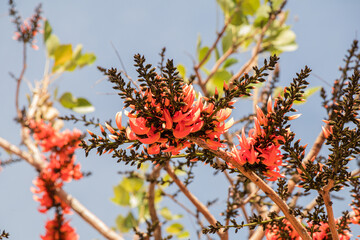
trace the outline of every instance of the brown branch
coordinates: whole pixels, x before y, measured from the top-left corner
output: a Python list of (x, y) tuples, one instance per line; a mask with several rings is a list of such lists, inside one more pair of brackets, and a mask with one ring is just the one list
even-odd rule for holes
[(155, 188), (157, 184), (156, 179), (160, 176), (161, 166), (156, 166), (153, 170), (148, 179), (152, 182), (149, 184), (148, 195), (148, 199), (149, 211), (152, 223), (152, 224), (156, 226), (154, 232), (154, 239), (156, 240), (160, 240), (162, 239), (161, 228), (161, 224), (159, 219), (157, 215), (155, 204)]
[(339, 240), (338, 232), (337, 232), (335, 219), (333, 211), (332, 204), (333, 204), (330, 197), (330, 191), (331, 189), (334, 185), (334, 181), (333, 179), (329, 179), (328, 182), (328, 184), (321, 190), (319, 192), (322, 197), (324, 201), (325, 206), (327, 211), (328, 219), (328, 224), (331, 232), (332, 238), (334, 240)]
[[(63, 201), (71, 207), (75, 212), (95, 229), (107, 239), (116, 240), (123, 240), (123, 238), (116, 233), (86, 208), (75, 198), (69, 194), (65, 192), (62, 188), (58, 188), (56, 191), (57, 196)], [(41, 159), (35, 159), (32, 155), (27, 152), (23, 151), (16, 146), (10, 143), (4, 139), (0, 137), (0, 147), (7, 151), (12, 153), (23, 159), (39, 171), (43, 170), (47, 166), (46, 162)]]
[[(203, 215), (211, 225), (216, 226), (216, 224), (217, 220), (215, 218), (210, 212), (207, 207), (198, 200), (187, 188), (180, 180), (170, 166), (171, 165), (167, 162), (166, 166), (165, 164), (165, 169), (171, 178), (179, 188), (186, 197), (191, 201), (198, 211), (202, 213)], [(223, 232), (217, 232), (220, 238), (226, 240), (225, 236)]]
[(230, 153), (220, 149), (218, 150), (214, 150), (210, 149), (204, 141), (200, 139), (192, 137), (188, 137), (188, 139), (205, 149), (208, 149), (218, 157), (222, 158), (225, 161), (238, 169), (242, 174), (248, 178), (258, 186), (274, 203), (278, 205), (280, 209), (284, 214), (287, 219), (291, 224), (297, 232), (299, 236), (305, 239), (311, 240), (311, 238), (304, 227), (290, 212), (288, 205), (279, 197), (275, 191), (271, 188), (260, 178), (253, 172), (244, 168), (242, 165), (235, 161), (233, 157)]

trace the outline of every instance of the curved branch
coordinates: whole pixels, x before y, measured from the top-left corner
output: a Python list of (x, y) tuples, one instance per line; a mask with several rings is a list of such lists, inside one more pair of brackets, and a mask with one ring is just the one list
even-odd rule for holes
[(238, 169), (242, 174), (248, 178), (253, 182), (279, 207), (284, 214), (287, 219), (298, 233), (301, 238), (304, 239), (311, 240), (311, 238), (304, 227), (290, 212), (288, 205), (279, 197), (275, 191), (271, 188), (260, 178), (253, 172), (244, 168), (242, 165), (235, 161), (233, 157), (230, 153), (220, 149), (218, 150), (213, 150), (209, 148), (203, 140), (197, 138), (191, 137), (187, 138), (201, 147), (209, 150), (217, 156), (221, 158), (225, 161)]

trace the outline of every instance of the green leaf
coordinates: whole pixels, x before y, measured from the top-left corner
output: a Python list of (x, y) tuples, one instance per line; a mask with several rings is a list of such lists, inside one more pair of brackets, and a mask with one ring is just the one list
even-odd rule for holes
[(232, 76), (231, 73), (230, 73), (224, 69), (221, 69), (217, 71), (209, 81), (206, 86), (206, 88), (210, 94), (214, 94), (215, 92), (215, 88), (217, 88), (220, 96), (223, 94), (223, 90), (224, 80), (227, 84)]
[(305, 103), (309, 97), (316, 93), (317, 92), (321, 89), (321, 86), (316, 86), (318, 87), (313, 87), (307, 88), (303, 94), (302, 100), (303, 99), (306, 101), (295, 101), (294, 104), (300, 105)]
[(140, 178), (134, 177), (130, 177), (132, 178), (124, 178), (120, 184), (126, 191), (133, 193), (139, 191), (142, 187), (144, 183), (144, 180)]
[(57, 47), (54, 53), (55, 63), (54, 62), (54, 67), (60, 66), (67, 62), (67, 61), (71, 60), (71, 59), (73, 55), (72, 46), (71, 44), (67, 44), (65, 45), (61, 45)]
[(238, 61), (237, 59), (233, 58), (229, 58), (227, 59), (226, 59), (223, 65), (223, 69), (225, 69), (237, 63)]
[(182, 224), (178, 223), (174, 223), (165, 229), (167, 230), (166, 231), (171, 234), (176, 234), (174, 235), (178, 234), (183, 231), (184, 228)]
[(239, 26), (243, 24), (248, 22), (246, 16), (241, 8), (237, 8), (235, 12), (230, 14), (232, 15), (232, 16), (230, 24), (235, 26)]
[(59, 101), (63, 107), (67, 108), (72, 109), (72, 108), (77, 106), (77, 99), (69, 92), (64, 93), (60, 98)]
[(121, 216), (123, 215), (118, 215), (118, 216), (115, 221), (116, 221), (116, 225), (120, 232), (124, 232), (124, 233), (128, 232), (134, 227), (138, 225), (138, 224), (135, 218), (131, 212), (130, 211), (126, 217)]
[(253, 25), (254, 23), (254, 27), (263, 27), (266, 23), (268, 20), (269, 14), (271, 11), (271, 10), (270, 6), (265, 3), (266, 4), (261, 5), (257, 10), (255, 16), (256, 16)]
[(280, 33), (275, 40), (271, 43), (274, 47), (276, 49), (280, 51), (293, 51), (297, 49), (297, 44), (295, 43), (296, 37), (295, 33), (291, 30), (289, 29), (287, 29), (280, 32)]
[(220, 57), (220, 54), (218, 49), (216, 46), (214, 50), (216, 51), (214, 51), (215, 53), (216, 62)]
[(180, 239), (185, 238), (189, 238), (190, 237), (190, 233), (188, 231), (184, 231), (176, 235), (178, 239), (179, 238)]
[(58, 93), (59, 87), (56, 87), (54, 91), (53, 97), (55, 101), (56, 100), (57, 100)]
[(95, 111), (95, 108), (87, 99), (83, 98), (79, 98), (78, 97), (77, 106), (73, 107), (72, 110), (78, 113), (85, 114), (85, 113), (89, 113)]
[[(199, 62), (203, 62), (202, 61), (208, 52), (209, 51), (209, 47), (205, 46), (200, 49), (198, 59), (199, 57)], [(207, 59), (205, 61), (203, 65), (205, 65), (210, 59), (211, 55), (209, 55)]]
[(53, 34), (51, 34), (48, 38), (45, 44), (46, 46), (48, 56), (53, 57), (54, 57), (55, 50), (57, 49), (60, 44), (59, 40), (57, 36)]
[(87, 65), (90, 65), (95, 62), (96, 58), (95, 54), (91, 53), (86, 53), (82, 55), (76, 60), (76, 64), (81, 68)]
[(160, 211), (160, 215), (167, 220), (172, 220), (173, 218), (173, 216), (170, 210), (166, 207), (162, 208)]
[(233, 44), (233, 36), (232, 31), (231, 29), (227, 29), (225, 34), (223, 38), (222, 39), (222, 50), (224, 54)]
[(245, 15), (254, 15), (261, 4), (260, 5), (260, 0), (245, 0), (242, 2), (242, 6), (241, 6)]
[(44, 42), (46, 43), (49, 38), (51, 35), (52, 31), (52, 27), (50, 25), (48, 20), (45, 21), (44, 32)]
[(184, 65), (180, 64), (178, 64), (177, 67), (177, 69), (181, 77), (184, 79), (186, 78), (186, 69)]
[(116, 185), (118, 186), (113, 187), (114, 197), (110, 199), (113, 203), (123, 206), (129, 206), (130, 204), (130, 196), (128, 192), (120, 185)]

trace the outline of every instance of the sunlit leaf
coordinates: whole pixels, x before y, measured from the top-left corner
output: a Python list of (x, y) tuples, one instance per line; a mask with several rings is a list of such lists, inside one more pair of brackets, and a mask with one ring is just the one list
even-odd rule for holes
[(222, 39), (222, 50), (224, 54), (232, 45), (233, 43), (233, 35), (231, 29), (228, 29)]
[(82, 54), (76, 61), (76, 64), (81, 68), (87, 65), (90, 65), (95, 62), (96, 58), (95, 54), (91, 53), (84, 53), (86, 54)]
[(113, 203), (123, 206), (129, 206), (130, 202), (130, 196), (128, 192), (120, 185), (116, 185), (118, 186), (113, 187), (114, 197), (110, 199)]
[(238, 61), (237, 59), (233, 58), (229, 58), (227, 59), (226, 59), (223, 65), (224, 70), (225, 69), (237, 63)]
[(67, 44), (65, 45), (61, 45), (57, 47), (54, 53), (55, 63), (54, 62), (54, 67), (62, 65), (71, 59), (73, 55), (72, 46), (71, 44)]
[(178, 223), (174, 223), (165, 229), (167, 230), (166, 231), (171, 234), (176, 234), (174, 235), (178, 234), (183, 231), (184, 228), (182, 224)]
[(232, 76), (231, 73), (230, 73), (224, 69), (219, 69), (221, 70), (217, 71), (209, 81), (206, 86), (207, 91), (211, 94), (214, 94), (215, 92), (215, 88), (217, 88), (220, 96), (223, 94), (223, 90), (224, 80), (227, 84)]
[(59, 101), (63, 107), (67, 108), (72, 109), (72, 108), (77, 106), (77, 99), (69, 92), (64, 93), (60, 98)]
[(49, 38), (51, 35), (52, 31), (52, 27), (50, 25), (48, 20), (45, 21), (44, 32), (44, 42), (46, 43)]
[(170, 210), (166, 207), (165, 207), (161, 209), (160, 212), (161, 216), (167, 220), (172, 220), (173, 218), (173, 216)]
[(134, 177), (130, 177), (132, 178), (124, 178), (120, 184), (126, 191), (133, 193), (139, 191), (142, 187), (144, 183), (144, 180), (140, 178)]
[[(209, 51), (209, 47), (205, 46), (200, 49), (198, 59), (199, 57), (199, 62), (202, 62), (204, 58), (208, 52)], [(210, 56), (208, 56), (208, 57), (205, 61), (203, 65), (204, 65), (210, 60)]]
[(117, 219), (116, 217), (116, 225), (119, 231), (124, 233), (128, 232), (134, 227), (138, 225), (138, 224), (135, 218), (131, 212), (130, 211), (126, 217), (125, 217), (121, 215), (118, 215)]
[(241, 6), (245, 15), (254, 15), (259, 7), (260, 7), (260, 0), (244, 0)]
[(55, 50), (57, 49), (60, 44), (59, 40), (57, 36), (53, 34), (51, 34), (48, 38), (45, 44), (46, 46), (48, 56), (49, 56), (53, 57), (54, 55)]
[(181, 77), (184, 79), (186, 78), (186, 69), (184, 65), (180, 64), (178, 64), (177, 67), (177, 69)]
[(190, 237), (190, 233), (188, 231), (184, 231), (176, 235), (178, 239), (179, 238), (180, 239), (185, 238), (189, 238)]
[(308, 88), (304, 91), (302, 99), (306, 100), (304, 101), (294, 101), (294, 104), (300, 105), (305, 103), (309, 97), (316, 93), (317, 92), (321, 89), (321, 86), (316, 86), (318, 87), (310, 87)]
[(78, 113), (83, 113), (81, 114), (89, 113), (95, 111), (95, 108), (87, 99), (83, 98), (78, 98), (77, 104), (76, 106), (72, 108), (72, 110)]

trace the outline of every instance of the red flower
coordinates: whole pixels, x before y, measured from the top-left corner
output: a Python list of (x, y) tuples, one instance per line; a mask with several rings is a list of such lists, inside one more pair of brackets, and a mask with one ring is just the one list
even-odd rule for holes
[(70, 226), (69, 221), (64, 221), (64, 220), (63, 216), (61, 216), (55, 215), (55, 219), (47, 221), (45, 228), (46, 228), (46, 232), (44, 236), (40, 236), (42, 240), (75, 240), (79, 239), (79, 237), (76, 233), (74, 229)]

